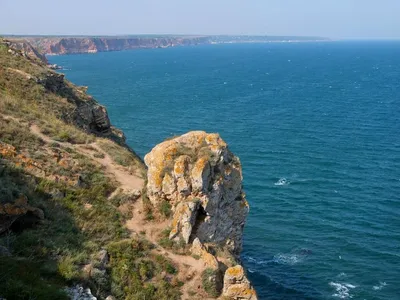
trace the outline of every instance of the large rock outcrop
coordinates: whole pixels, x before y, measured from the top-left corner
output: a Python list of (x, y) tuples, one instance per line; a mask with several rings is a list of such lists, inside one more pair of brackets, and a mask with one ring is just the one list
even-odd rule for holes
[(156, 208), (162, 201), (167, 201), (172, 205), (174, 213), (170, 238), (183, 238), (188, 244), (197, 238), (202, 243), (211, 243), (228, 248), (233, 253), (238, 255), (242, 247), (242, 233), (249, 207), (242, 189), (242, 171), (239, 159), (230, 152), (227, 145), (218, 134), (211, 134), (201, 131), (194, 131), (164, 142), (156, 146), (150, 153), (145, 156), (145, 162), (148, 167), (148, 178), (147, 191), (149, 199)]
[(223, 291), (222, 296), (226, 297), (230, 299), (238, 299), (257, 300), (257, 296), (255, 291), (251, 285), (245, 274), (243, 267), (238, 264), (237, 266), (231, 267), (226, 270), (224, 277)]

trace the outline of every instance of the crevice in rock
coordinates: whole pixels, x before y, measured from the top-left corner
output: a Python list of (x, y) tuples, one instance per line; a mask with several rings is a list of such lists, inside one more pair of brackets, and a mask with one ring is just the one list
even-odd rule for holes
[(196, 213), (196, 220), (191, 232), (190, 239), (189, 237), (189, 242), (192, 243), (193, 241), (197, 236), (197, 231), (202, 223), (204, 222), (207, 216), (207, 213), (202, 205), (199, 205)]

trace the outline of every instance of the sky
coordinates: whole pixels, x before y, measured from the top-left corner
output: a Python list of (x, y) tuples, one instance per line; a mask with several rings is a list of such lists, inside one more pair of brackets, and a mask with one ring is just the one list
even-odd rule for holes
[(0, 0), (0, 34), (33, 35), (116, 35), (139, 34), (191, 34), (208, 35), (212, 34), (249, 35), (278, 35), (319, 36), (333, 38), (400, 38), (400, 0), (107, 0), (67, 0), (63, 1), (45, 0)]

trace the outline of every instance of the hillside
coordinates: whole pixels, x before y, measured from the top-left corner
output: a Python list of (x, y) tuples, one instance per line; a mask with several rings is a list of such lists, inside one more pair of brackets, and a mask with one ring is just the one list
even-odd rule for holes
[[(242, 191), (240, 161), (228, 149), (218, 135), (194, 132), (158, 145), (146, 157), (147, 166), (126, 144), (123, 133), (111, 125), (106, 109), (85, 92), (87, 88), (76, 86), (46, 66), (46, 62), (30, 44), (17, 44), (13, 41), (0, 40), (0, 295), (0, 299), (96, 299), (140, 299), (203, 299), (220, 297), (226, 299), (256, 299), (256, 295), (239, 262), (242, 234), (248, 207)], [(217, 226), (224, 230), (215, 235), (211, 233)]]

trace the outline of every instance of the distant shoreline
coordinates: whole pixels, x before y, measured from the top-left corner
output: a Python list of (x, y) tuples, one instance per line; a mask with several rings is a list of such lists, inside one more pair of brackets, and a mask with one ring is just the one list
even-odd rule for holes
[(231, 36), (219, 35), (213, 36), (191, 35), (146, 35), (124, 36), (34, 36), (30, 36), (8, 35), (7, 39), (23, 40), (28, 42), (42, 54), (49, 55), (78, 54), (128, 50), (139, 49), (166, 48), (181, 46), (190, 46), (212, 44), (228, 44), (251, 43), (282, 43), (330, 41), (330, 39), (321, 37), (273, 36)]

